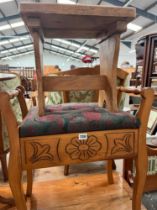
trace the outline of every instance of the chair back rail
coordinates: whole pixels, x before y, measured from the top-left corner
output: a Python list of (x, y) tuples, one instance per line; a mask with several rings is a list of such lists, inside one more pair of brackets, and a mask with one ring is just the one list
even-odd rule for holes
[[(62, 71), (64, 72), (58, 72), (57, 75), (62, 76), (60, 75), (64, 76), (77, 75), (100, 75), (100, 65), (98, 65), (94, 67), (86, 67), (76, 68), (72, 70)], [(121, 86), (124, 86), (126, 79), (128, 75), (128, 74), (129, 73), (124, 70), (120, 68), (117, 68), (117, 72), (116, 70), (117, 76), (118, 81), (119, 79), (119, 84), (117, 85)], [(70, 101), (69, 96), (69, 91), (63, 91), (63, 100), (64, 102), (68, 102)], [(117, 97), (118, 107), (120, 104), (121, 99), (122, 95), (122, 92), (119, 91), (119, 89), (117, 89)], [(98, 96), (99, 92), (98, 90), (96, 95), (95, 93), (95, 98), (93, 98), (93, 102), (97, 102), (98, 100)]]
[(95, 76), (91, 75), (75, 76), (71, 75), (73, 76), (61, 76), (43, 77), (43, 90), (46, 91), (64, 91), (69, 90), (67, 91), (74, 90), (105, 90), (106, 88), (109, 84), (105, 75), (104, 76), (94, 75)]

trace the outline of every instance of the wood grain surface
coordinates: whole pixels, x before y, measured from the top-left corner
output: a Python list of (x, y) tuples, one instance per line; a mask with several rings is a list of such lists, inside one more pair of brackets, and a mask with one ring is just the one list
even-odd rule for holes
[[(125, 181), (121, 178), (119, 174), (115, 173), (114, 175), (115, 183), (116, 184), (108, 185), (107, 176), (104, 174), (88, 175), (77, 177), (70, 178), (54, 181), (50, 181), (38, 182), (34, 183), (34, 187), (33, 194), (32, 198), (27, 200), (27, 206), (28, 210), (81, 210), (118, 210), (116, 209), (125, 210), (131, 210), (131, 190)], [(8, 187), (1, 187), (0, 190), (6, 196), (11, 196), (10, 192)], [(0, 204), (0, 209), (11, 210), (16, 210), (16, 207), (11, 207)], [(141, 210), (146, 210), (142, 205)]]

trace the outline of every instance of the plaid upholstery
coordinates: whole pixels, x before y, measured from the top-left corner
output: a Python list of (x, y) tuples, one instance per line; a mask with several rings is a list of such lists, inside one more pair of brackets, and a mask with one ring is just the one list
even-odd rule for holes
[(137, 128), (141, 125), (138, 119), (128, 113), (124, 112), (118, 112), (114, 113), (110, 112), (103, 108), (98, 107), (96, 104), (90, 103), (92, 104), (76, 103), (70, 103), (68, 104), (52, 105), (46, 106), (45, 115), (41, 117), (38, 116), (38, 111), (36, 107), (31, 108), (31, 109), (26, 117), (20, 127), (20, 136), (23, 137), (39, 136), (55, 134), (72, 133), (79, 132), (96, 131), (103, 130), (122, 129)]

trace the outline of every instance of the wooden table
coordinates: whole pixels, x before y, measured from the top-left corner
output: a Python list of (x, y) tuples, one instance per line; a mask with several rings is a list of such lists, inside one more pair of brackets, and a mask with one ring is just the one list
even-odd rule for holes
[[(4, 181), (7, 181), (8, 179), (8, 174), (7, 165), (6, 156), (9, 151), (9, 149), (5, 150), (4, 147), (3, 139), (2, 134), (2, 122), (1, 113), (0, 116), (0, 157), (2, 168), (3, 175), (4, 177)], [(5, 81), (10, 80), (15, 78), (16, 76), (15, 74), (7, 73), (0, 73), (0, 81)], [(10, 205), (14, 202), (13, 201), (9, 199), (3, 198), (5, 197), (0, 196), (0, 203), (6, 203)]]

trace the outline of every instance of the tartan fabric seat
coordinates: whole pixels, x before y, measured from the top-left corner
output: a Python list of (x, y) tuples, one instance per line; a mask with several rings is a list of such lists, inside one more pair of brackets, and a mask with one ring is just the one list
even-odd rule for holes
[(83, 103), (71, 103), (67, 104), (53, 105), (46, 106), (45, 115), (41, 117), (38, 116), (38, 111), (36, 107), (33, 107), (28, 113), (20, 127), (20, 137), (42, 136), (46, 135), (57, 134), (83, 132), (106, 130), (124, 129), (139, 128), (141, 122), (136, 117), (129, 114), (125, 112), (118, 112), (114, 113), (110, 112), (106, 109), (98, 107), (96, 104), (90, 103), (87, 104)]

